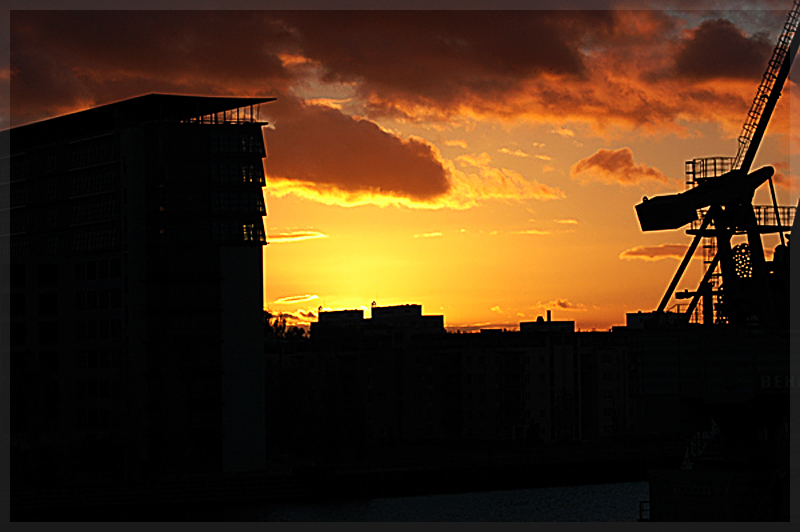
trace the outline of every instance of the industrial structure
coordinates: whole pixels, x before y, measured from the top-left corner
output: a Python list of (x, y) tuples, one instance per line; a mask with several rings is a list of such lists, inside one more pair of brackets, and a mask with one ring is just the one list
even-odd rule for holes
[(262, 157), (265, 153), (258, 106), (274, 98), (221, 98), (150, 94), (3, 131), (5, 145), (10, 145), (0, 189), (10, 200), (9, 225), (0, 230), (0, 254), (11, 266), (10, 305), (12, 476), (15, 482), (150, 478), (168, 475), (260, 470), (264, 467), (264, 404), (262, 320), (262, 247), (265, 243)]
[[(738, 154), (734, 157), (718, 157), (698, 158), (686, 162), (686, 182), (688, 190), (683, 193), (646, 198), (636, 208), (642, 231), (677, 229), (691, 223), (687, 232), (694, 238), (654, 314), (657, 319), (662, 317), (668, 303), (699, 244), (703, 242), (705, 273), (696, 291), (677, 294), (676, 299), (692, 299), (683, 312), (685, 319), (707, 324), (720, 323), (768, 328), (787, 328), (789, 316), (789, 257), (785, 235), (794, 223), (796, 207), (778, 207), (772, 177), (775, 169), (767, 166), (751, 172), (751, 167), (796, 55), (800, 41), (796, 32), (800, 16), (796, 1), (788, 16), (750, 109), (739, 139)], [(754, 206), (752, 202), (755, 190), (768, 180), (773, 202), (771, 206)], [(772, 261), (766, 261), (761, 234), (779, 233), (781, 243), (775, 250)], [(746, 242), (734, 244), (732, 237), (746, 235)]]

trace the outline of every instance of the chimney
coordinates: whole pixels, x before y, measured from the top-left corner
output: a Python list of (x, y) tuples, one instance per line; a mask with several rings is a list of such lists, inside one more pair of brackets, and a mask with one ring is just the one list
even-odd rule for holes
[(550, 322), (551, 320), (551, 311), (549, 310), (547, 310), (547, 322)]

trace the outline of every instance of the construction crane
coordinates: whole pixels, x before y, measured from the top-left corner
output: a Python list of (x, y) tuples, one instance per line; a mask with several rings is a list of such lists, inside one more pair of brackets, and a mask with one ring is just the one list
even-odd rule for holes
[[(702, 239), (704, 246), (706, 271), (697, 289), (676, 294), (676, 299), (692, 299), (680, 319), (690, 321), (702, 299), (702, 324), (723, 323), (767, 327), (788, 326), (788, 251), (784, 236), (792, 224), (796, 208), (778, 208), (772, 177), (775, 169), (767, 166), (750, 173), (751, 166), (790, 70), (800, 44), (797, 30), (800, 19), (800, 0), (794, 0), (743, 127), (736, 156), (695, 159), (686, 163), (687, 191), (646, 199), (635, 207), (642, 231), (677, 229), (691, 223), (687, 233), (694, 237), (655, 313), (655, 318), (663, 318), (666, 307)], [(770, 264), (765, 259), (761, 235), (766, 233), (779, 233), (781, 241)], [(755, 190), (765, 182), (769, 182), (773, 206), (752, 206)], [(735, 235), (746, 235), (748, 241), (732, 247), (731, 238)]]

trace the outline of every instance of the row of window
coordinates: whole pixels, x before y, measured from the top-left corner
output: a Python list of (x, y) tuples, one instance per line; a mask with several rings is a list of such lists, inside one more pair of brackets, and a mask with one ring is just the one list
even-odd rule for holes
[(224, 222), (225, 221), (212, 224), (212, 237), (215, 242), (235, 242), (239, 241), (252, 242), (266, 242), (266, 238), (263, 226), (263, 223), (248, 223)]
[(117, 338), (121, 335), (122, 323), (120, 318), (106, 319), (82, 321), (76, 322), (76, 340), (94, 340), (98, 339), (102, 340), (110, 338)]
[(211, 148), (212, 152), (225, 153), (241, 153), (259, 155), (263, 157), (265, 154), (263, 140), (260, 134), (244, 133), (240, 134), (228, 133), (217, 133), (211, 136)]
[(119, 200), (115, 198), (88, 203), (81, 203), (73, 205), (71, 219), (71, 224), (83, 224), (114, 219), (119, 216)]
[(117, 308), (121, 307), (121, 290), (119, 288), (111, 290), (106, 289), (96, 290), (80, 291), (75, 294), (75, 306), (76, 310), (89, 310), (100, 309)]
[[(110, 338), (118, 338), (122, 333), (122, 320), (118, 318), (97, 320), (79, 321), (75, 323), (75, 336), (77, 340), (104, 340)], [(57, 346), (59, 341), (59, 323), (52, 321), (39, 322), (36, 337), (40, 346)], [(28, 323), (24, 322), (11, 322), (10, 326), (11, 346), (16, 347), (24, 347), (28, 345)]]
[(259, 192), (225, 193), (212, 194), (211, 204), (213, 212), (257, 212), (263, 216), (266, 212), (265, 206), (262, 194)]
[(77, 379), (77, 399), (106, 399), (111, 396), (112, 383), (109, 379)]
[(77, 231), (73, 234), (72, 247), (72, 251), (80, 251), (99, 250), (112, 248), (118, 246), (118, 232), (116, 227), (106, 227), (102, 228), (96, 228)]
[(75, 263), (75, 281), (83, 281), (87, 280), (91, 281), (96, 279), (119, 278), (121, 275), (121, 267), (119, 259), (102, 259), (100, 260)]
[(119, 145), (115, 137), (104, 137), (106, 138), (94, 139), (85, 141), (71, 145), (70, 158), (70, 168), (78, 168), (111, 162), (118, 159)]
[(113, 362), (109, 349), (101, 349), (97, 350), (91, 349), (86, 350), (79, 350), (75, 352), (76, 366), (79, 369), (88, 369), (92, 370), (97, 369), (107, 369), (113, 367)]
[(111, 165), (107, 166), (95, 168), (76, 174), (72, 178), (70, 197), (75, 197), (111, 191), (118, 186), (118, 170), (116, 166)]
[(108, 429), (110, 426), (110, 415), (108, 410), (104, 409), (82, 408), (78, 408), (76, 411), (76, 422), (78, 430), (85, 430)]
[(264, 186), (265, 180), (262, 166), (250, 163), (232, 162), (216, 162), (211, 165), (211, 177), (213, 182), (232, 183), (257, 183)]

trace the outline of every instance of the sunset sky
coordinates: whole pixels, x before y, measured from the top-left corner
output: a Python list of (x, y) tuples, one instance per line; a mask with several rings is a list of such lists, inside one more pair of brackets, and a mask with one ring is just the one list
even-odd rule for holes
[[(264, 308), (290, 314), (301, 324), (316, 320), (317, 309), (368, 308), (373, 300), (380, 306), (419, 302), (425, 314), (444, 314), (448, 328), (515, 327), (552, 309), (553, 319), (574, 320), (581, 330), (624, 324), (626, 312), (655, 309), (691, 238), (681, 230), (642, 233), (633, 208), (643, 197), (684, 191), (684, 162), (695, 157), (736, 155), (736, 141), (792, 1), (704, 2), (707, 11), (681, 11), (682, 1), (653, 3), (651, 10), (471, 11), (12, 11), (10, 20), (11, 64), (1, 72), (10, 82), (11, 114), (0, 117), (0, 127), (14, 126), (148, 93), (277, 97), (277, 101), (261, 106), (268, 157), (265, 161), (268, 245), (264, 249)], [(790, 106), (798, 87), (788, 82), (753, 167), (774, 165), (779, 204), (797, 205), (798, 128), (790, 129)], [(697, 259), (679, 289), (696, 287), (702, 268)], [(770, 203), (766, 184), (756, 193), (756, 204)], [(775, 247), (778, 238), (765, 240), (765, 248)]]

